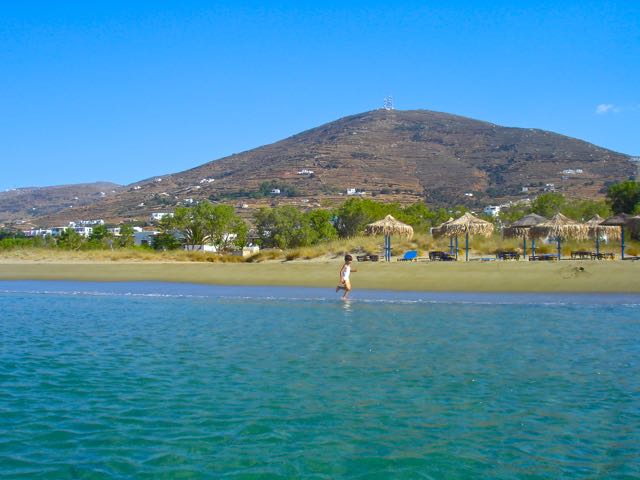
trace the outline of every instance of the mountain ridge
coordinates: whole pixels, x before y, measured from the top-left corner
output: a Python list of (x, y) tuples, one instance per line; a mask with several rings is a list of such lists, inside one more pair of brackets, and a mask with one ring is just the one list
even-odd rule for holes
[[(151, 212), (169, 210), (181, 204), (207, 199), (255, 208), (271, 204), (290, 203), (305, 207), (344, 201), (347, 189), (356, 189), (385, 201), (415, 202), (424, 201), (438, 205), (460, 203), (473, 206), (521, 199), (548, 189), (560, 190), (569, 196), (598, 199), (608, 184), (626, 179), (635, 172), (630, 157), (575, 138), (536, 128), (507, 127), (463, 116), (427, 110), (374, 110), (348, 116), (295, 134), (276, 142), (214, 160), (183, 171), (145, 179), (117, 189), (114, 193), (70, 211), (63, 209), (55, 213), (30, 219), (41, 222), (65, 221), (79, 216), (116, 221), (145, 219)], [(296, 194), (288, 199), (278, 195), (264, 197), (259, 193), (266, 183)], [(0, 197), (0, 212), (5, 210)]]

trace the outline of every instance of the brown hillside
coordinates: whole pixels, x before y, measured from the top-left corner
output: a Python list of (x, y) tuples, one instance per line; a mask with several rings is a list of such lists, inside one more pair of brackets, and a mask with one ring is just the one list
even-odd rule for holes
[(28, 187), (9, 190), (0, 192), (0, 225), (13, 222), (28, 223), (34, 218), (57, 215), (63, 212), (92, 205), (104, 198), (116, 195), (123, 188), (119, 185), (107, 182), (95, 182), (97, 183), (64, 185), (45, 187)]
[[(206, 198), (230, 203), (269, 204), (272, 198), (252, 199), (262, 183), (274, 181), (279, 185), (295, 189), (297, 196), (286, 200), (277, 195), (277, 202), (296, 202), (302, 206), (344, 200), (347, 188), (356, 188), (383, 200), (415, 201), (424, 199), (433, 204), (465, 203), (478, 206), (535, 195), (550, 183), (567, 195), (588, 198), (601, 197), (604, 186), (628, 178), (634, 170), (628, 156), (595, 146), (586, 142), (550, 132), (534, 129), (510, 128), (449, 114), (423, 110), (411, 111), (377, 110), (343, 118), (272, 144), (204, 164), (191, 170), (142, 181), (96, 203), (73, 211), (43, 218), (42, 222), (64, 221), (77, 218), (146, 219), (151, 211), (169, 211), (177, 205)], [(306, 168), (314, 174), (297, 174)]]

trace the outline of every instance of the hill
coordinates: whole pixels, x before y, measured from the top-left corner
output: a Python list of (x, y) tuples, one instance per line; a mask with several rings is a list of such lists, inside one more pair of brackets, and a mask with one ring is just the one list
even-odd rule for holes
[[(404, 111), (376, 110), (343, 118), (274, 143), (207, 163), (189, 170), (146, 180), (128, 186), (83, 207), (43, 217), (40, 222), (65, 221), (75, 218), (146, 219), (151, 211), (164, 211), (205, 198), (253, 207), (279, 201), (311, 206), (344, 201), (347, 189), (356, 189), (382, 200), (409, 202), (424, 200), (433, 204), (463, 203), (476, 206), (523, 198), (553, 187), (572, 197), (594, 198), (601, 197), (607, 184), (629, 178), (635, 172), (629, 156), (608, 150), (583, 141), (543, 130), (505, 127), (455, 115), (424, 110)], [(263, 193), (276, 187), (282, 192), (272, 197)]]
[(42, 187), (26, 187), (0, 192), (0, 224), (19, 222), (21, 224), (28, 224), (35, 218), (54, 216), (66, 211), (93, 205), (106, 197), (115, 195), (123, 188), (119, 185), (108, 182), (97, 182), (85, 184), (76, 184)]

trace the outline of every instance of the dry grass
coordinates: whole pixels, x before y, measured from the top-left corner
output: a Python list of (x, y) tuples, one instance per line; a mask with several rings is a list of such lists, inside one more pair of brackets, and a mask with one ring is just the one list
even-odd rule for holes
[(109, 250), (98, 250), (74, 251), (55, 249), (35, 248), (18, 249), (0, 252), (0, 259), (7, 260), (21, 260), (45, 262), (50, 261), (122, 262), (218, 262), (235, 263), (245, 261), (242, 257), (230, 255), (221, 255), (213, 253), (177, 250), (164, 252), (140, 248)]
[[(360, 236), (347, 239), (340, 239), (314, 246), (296, 248), (283, 251), (278, 249), (265, 249), (256, 255), (245, 259), (239, 256), (225, 255), (205, 252), (176, 250), (172, 251), (158, 251), (142, 248), (103, 250), (73, 251), (42, 248), (27, 248), (4, 251), (0, 251), (0, 261), (12, 261), (57, 262), (61, 261), (98, 262), (172, 262), (259, 263), (273, 261), (311, 260), (321, 258), (339, 258), (348, 253), (355, 255), (366, 254), (374, 254), (383, 255), (383, 237)], [(392, 255), (399, 256), (408, 250), (417, 250), (420, 256), (427, 256), (429, 251), (438, 250), (449, 251), (449, 238), (434, 239), (430, 235), (418, 234), (411, 239), (392, 237)], [(502, 238), (498, 233), (490, 237), (470, 237), (470, 256), (491, 255), (498, 250), (506, 250), (522, 252), (522, 240)], [(562, 242), (562, 254), (567, 257), (574, 250), (596, 250), (592, 240), (578, 241), (571, 241)], [(544, 244), (538, 240), (536, 247), (537, 253), (556, 253), (556, 243)], [(640, 253), (640, 241), (628, 241), (626, 252), (630, 257)], [(619, 253), (620, 243), (616, 241), (608, 245), (602, 244), (601, 251)], [(464, 249), (464, 238), (459, 238), (458, 246), (461, 253)], [(528, 240), (527, 245), (528, 252), (532, 244)]]

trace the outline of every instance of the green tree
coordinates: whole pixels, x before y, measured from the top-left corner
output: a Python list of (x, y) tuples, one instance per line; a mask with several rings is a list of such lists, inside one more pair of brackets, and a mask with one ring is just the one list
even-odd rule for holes
[(323, 209), (314, 209), (316, 210), (311, 210), (305, 213), (306, 220), (308, 223), (310, 230), (310, 243), (314, 244), (333, 240), (337, 238), (337, 232), (332, 222), (332, 216), (331, 212)]
[(583, 222), (588, 220), (597, 214), (604, 218), (605, 218), (611, 215), (611, 208), (604, 200), (577, 199), (568, 201), (566, 203), (561, 210), (563, 214), (578, 221), (582, 221)]
[(178, 249), (182, 246), (182, 242), (171, 232), (161, 232), (152, 239), (151, 247), (156, 250), (174, 250)]
[(549, 218), (558, 213), (560, 213), (566, 202), (564, 197), (561, 193), (549, 192), (539, 196), (532, 202), (531, 209), (536, 214)]
[(129, 248), (134, 246), (134, 242), (135, 234), (133, 227), (131, 225), (125, 224), (120, 227), (120, 235), (118, 239), (118, 245), (123, 248)]
[(59, 238), (58, 245), (62, 248), (70, 250), (79, 250), (82, 246), (84, 242), (84, 238), (72, 228), (70, 227), (64, 230), (61, 234)]
[(404, 207), (398, 215), (398, 220), (402, 221), (410, 225), (414, 228), (414, 231), (421, 232), (427, 232), (430, 227), (434, 226), (434, 222), (437, 216), (437, 212), (432, 211), (423, 203), (418, 202)]
[(89, 237), (87, 243), (90, 248), (104, 248), (108, 246), (112, 245), (112, 235), (107, 229), (106, 225), (97, 225), (93, 227), (92, 232)]
[(193, 207), (178, 207), (175, 211), (173, 217), (165, 216), (160, 222), (160, 227), (163, 233), (168, 234), (180, 233), (184, 240), (185, 244), (194, 245), (212, 244), (222, 251), (234, 245), (243, 247), (246, 243), (248, 229), (246, 224), (235, 212), (233, 207), (226, 205), (214, 205), (206, 200)]
[(609, 186), (607, 193), (607, 197), (611, 205), (611, 208), (615, 214), (624, 213), (633, 213), (640, 209), (638, 204), (640, 203), (640, 183), (630, 180)]
[(308, 218), (296, 208), (292, 206), (283, 206), (276, 208), (262, 208), (255, 215), (255, 223), (260, 245), (263, 247), (275, 247), (283, 249), (310, 245), (313, 237)]
[(203, 202), (193, 207), (177, 207), (172, 217), (168, 215), (161, 220), (159, 225), (163, 233), (170, 233), (178, 231), (182, 234), (185, 244), (190, 245), (200, 245), (204, 244), (208, 238), (206, 227), (206, 219), (210, 216), (213, 207), (210, 202)]
[(340, 237), (352, 237), (362, 233), (367, 224), (381, 219), (388, 214), (399, 217), (401, 212), (399, 204), (385, 204), (368, 199), (352, 198), (343, 203), (336, 211), (337, 220), (335, 225)]
[(204, 223), (204, 230), (209, 241), (220, 250), (225, 250), (233, 245), (241, 247), (246, 244), (247, 234), (248, 229), (245, 223), (235, 212), (234, 207), (227, 205), (216, 205), (206, 210), (205, 214), (202, 219)]
[(506, 208), (501, 209), (498, 218), (502, 223), (508, 225), (518, 220), (527, 214), (531, 213), (531, 207), (526, 205), (521, 204), (517, 204)]

